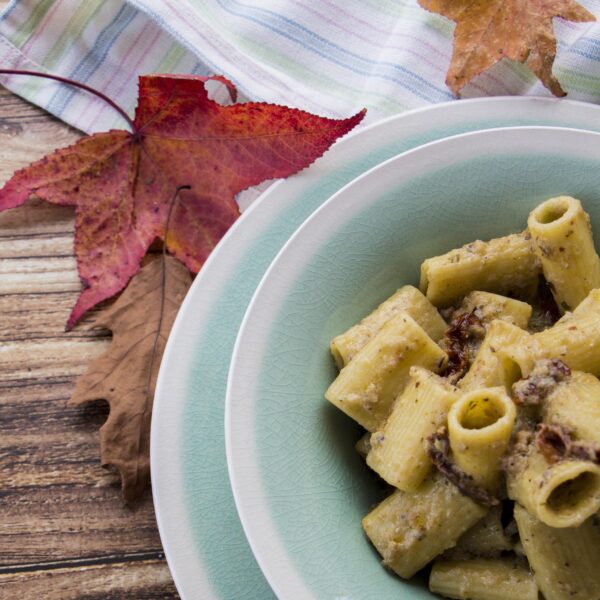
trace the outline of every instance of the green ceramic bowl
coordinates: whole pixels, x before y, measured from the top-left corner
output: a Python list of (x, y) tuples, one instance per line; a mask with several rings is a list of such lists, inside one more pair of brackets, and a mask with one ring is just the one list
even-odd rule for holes
[(422, 260), (478, 238), (487, 239), (524, 229), (530, 208), (549, 197), (566, 193), (582, 200), (596, 231), (600, 231), (600, 134), (567, 129), (524, 127), (484, 131), (443, 139), (390, 159), (344, 187), (309, 218), (278, 254), (256, 291), (240, 329), (231, 364), (225, 417), (228, 466), (237, 508), (252, 549), (275, 593), (282, 599), (412, 599), (432, 597), (422, 580), (405, 582), (386, 571), (361, 530), (361, 518), (382, 498), (382, 488), (353, 448), (361, 429), (322, 398), (336, 372), (327, 347), (332, 337), (350, 327), (402, 284), (416, 284)]

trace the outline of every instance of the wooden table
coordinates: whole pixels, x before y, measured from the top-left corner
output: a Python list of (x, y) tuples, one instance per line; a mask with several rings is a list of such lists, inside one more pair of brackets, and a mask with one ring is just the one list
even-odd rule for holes
[[(123, 507), (118, 477), (100, 468), (98, 430), (108, 414), (106, 405), (98, 403), (83, 407), (67, 407), (76, 377), (84, 371), (89, 360), (104, 351), (109, 340), (106, 332), (91, 331), (93, 313), (67, 335), (63, 327), (80, 289), (73, 252), (73, 211), (33, 201), (22, 207), (0, 214), (0, 599), (38, 600), (101, 599), (125, 598), (137, 600), (178, 598), (161, 548), (150, 491), (134, 510)], [(74, 141), (80, 134), (0, 87), (0, 184), (14, 171), (55, 148)]]

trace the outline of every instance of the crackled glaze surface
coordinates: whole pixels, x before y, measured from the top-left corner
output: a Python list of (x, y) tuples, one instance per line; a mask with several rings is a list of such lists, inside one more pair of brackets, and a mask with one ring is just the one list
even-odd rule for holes
[(600, 171), (599, 167), (600, 134), (569, 130), (523, 128), (480, 132), (441, 141), (390, 160), (338, 192), (297, 231), (272, 264), (254, 296), (239, 333), (231, 368), (226, 411), (227, 450), (234, 491), (244, 528), (272, 587), (281, 598), (329, 598), (366, 599), (376, 596), (382, 600), (431, 597), (427, 590), (388, 575), (362, 533), (360, 522), (374, 502), (381, 498), (382, 490), (353, 448), (360, 434), (356, 425), (325, 402), (323, 395), (335, 373), (328, 351), (329, 340), (352, 325), (401, 285), (418, 283), (418, 269), (422, 260), (478, 238), (485, 239), (524, 229), (529, 210), (547, 197), (568, 193), (582, 200), (596, 227), (600, 227)]
[(238, 328), (253, 292), (273, 257), (297, 227), (332, 194), (352, 179), (383, 160), (426, 142), (465, 131), (502, 126), (525, 124), (550, 124), (593, 129), (600, 113), (600, 107), (562, 101), (526, 98), (496, 99), (454, 102), (402, 115), (362, 130), (340, 142), (310, 169), (273, 187), (247, 211), (215, 251), (196, 280), (180, 312), (163, 360), (154, 408), (152, 440), (153, 489), (162, 541), (180, 594), (186, 599), (270, 598), (271, 592), (250, 551), (237, 516), (227, 476), (223, 432), (223, 406), (229, 361)]

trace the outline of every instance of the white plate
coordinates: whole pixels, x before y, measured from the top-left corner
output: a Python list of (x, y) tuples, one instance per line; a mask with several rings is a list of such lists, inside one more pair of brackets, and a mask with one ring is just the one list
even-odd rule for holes
[(488, 239), (524, 230), (530, 210), (549, 197), (570, 194), (581, 199), (597, 233), (600, 229), (600, 133), (579, 130), (537, 127), (517, 127), (467, 133), (427, 144), (388, 160), (345, 186), (304, 222), (272, 262), (253, 297), (240, 328), (231, 362), (225, 412), (227, 457), (234, 496), (241, 520), (254, 554), (278, 597), (287, 600), (342, 598), (349, 600), (411, 600), (436, 597), (424, 587), (390, 576), (362, 532), (361, 520), (382, 497), (381, 486), (353, 447), (364, 431), (322, 397), (336, 375), (328, 341), (354, 324), (404, 284), (418, 285), (420, 264), (428, 257), (439, 255), (477, 239)]
[(247, 210), (215, 250), (196, 279), (178, 315), (165, 352), (158, 381), (152, 418), (151, 461), (153, 493), (159, 529), (169, 565), (180, 595), (185, 599), (220, 600), (267, 599), (272, 595), (250, 551), (236, 513), (227, 475), (223, 431), (223, 413), (228, 364), (239, 325), (256, 286), (273, 258), (297, 227), (330, 196), (353, 178), (389, 157), (424, 143), (461, 132), (502, 126), (535, 124), (558, 125), (600, 130), (600, 107), (561, 100), (526, 98), (495, 98), (452, 102), (402, 114), (364, 128), (342, 140), (309, 169), (273, 186)]

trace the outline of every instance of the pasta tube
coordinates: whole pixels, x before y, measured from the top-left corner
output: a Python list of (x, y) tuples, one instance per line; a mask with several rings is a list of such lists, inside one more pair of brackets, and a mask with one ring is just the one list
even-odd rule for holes
[(448, 561), (435, 561), (429, 579), (429, 589), (448, 598), (463, 600), (538, 600), (538, 587), (531, 571), (513, 560), (505, 559), (480, 559), (478, 560)]
[(533, 571), (538, 585), (546, 600), (588, 600), (600, 598), (600, 524), (590, 518), (577, 528), (554, 529), (548, 526), (533, 517), (523, 508), (516, 504), (514, 514), (522, 543)]
[(484, 325), (489, 324), (498, 319), (509, 323), (522, 329), (526, 329), (532, 313), (532, 307), (528, 303), (494, 293), (479, 291), (472, 291), (465, 297), (456, 311), (455, 314), (475, 311)]
[(448, 429), (450, 444), (455, 462), (463, 471), (473, 477), (475, 483), (491, 491), (495, 491), (500, 481), (501, 471), (501, 460), (508, 446), (516, 416), (516, 407), (502, 387), (475, 390), (464, 395), (452, 405), (448, 415)]
[[(600, 313), (600, 289), (597, 288), (590, 291), (590, 292), (582, 302), (574, 309), (573, 313), (577, 315), (581, 314), (585, 312), (593, 312)], [(567, 315), (563, 316), (561, 320), (569, 317), (568, 313)]]
[(330, 345), (331, 352), (339, 369), (343, 368), (381, 329), (387, 322), (401, 312), (407, 313), (421, 326), (434, 341), (441, 339), (446, 328), (446, 324), (436, 309), (416, 287), (408, 285), (401, 288), (359, 323), (333, 339)]
[(505, 533), (501, 520), (502, 509), (500, 505), (490, 508), (487, 515), (461, 536), (455, 547), (449, 550), (444, 554), (444, 558), (451, 560), (473, 558), (499, 558), (501, 553), (513, 550), (513, 545)]
[(550, 423), (561, 425), (573, 433), (579, 439), (600, 445), (600, 381), (591, 374), (576, 371), (571, 373), (571, 377), (557, 384), (553, 391), (548, 395), (543, 405), (543, 412), (544, 420)]
[(523, 446), (517, 446), (507, 462), (507, 487), (509, 497), (522, 505), (532, 515), (547, 525), (554, 528), (576, 527), (600, 509), (600, 466), (586, 460), (566, 459), (550, 465), (534, 443)]
[(384, 564), (403, 578), (409, 578), (439, 554), (454, 545), (460, 536), (485, 514), (486, 509), (460, 493), (458, 489), (442, 476), (436, 474), (434, 477), (426, 479), (416, 492), (409, 493), (397, 490), (374, 509), (363, 520), (363, 527), (368, 537), (382, 556)]
[(448, 410), (458, 396), (456, 388), (435, 374), (420, 367), (411, 367), (410, 372), (410, 382), (397, 400), (391, 413), (382, 429), (371, 436), (371, 449), (367, 457), (367, 464), (386, 481), (397, 488), (407, 491), (415, 491), (429, 472), (432, 466), (427, 453), (427, 438), (446, 422)]
[(400, 313), (383, 327), (373, 339), (364, 346), (348, 365), (344, 367), (327, 391), (324, 397), (371, 432), (379, 429), (389, 415), (394, 400), (407, 384), (409, 379), (409, 370), (412, 365), (419, 365), (432, 370), (439, 370), (444, 366), (446, 359), (445, 353), (407, 313)]
[(586, 310), (578, 310), (563, 317), (550, 328), (531, 335), (525, 343), (518, 342), (503, 349), (500, 353), (504, 360), (511, 361), (520, 369), (522, 376), (526, 377), (530, 374), (536, 361), (545, 358), (559, 358), (573, 370), (584, 371), (596, 375), (600, 375), (600, 310), (593, 310), (591, 302)]
[(534, 247), (541, 264), (544, 275), (550, 284), (557, 305), (564, 311), (573, 310), (588, 294), (592, 289), (600, 287), (600, 259), (595, 250), (589, 217), (583, 209), (580, 201), (568, 196), (562, 196), (550, 199), (536, 207), (530, 214), (528, 220), (528, 228), (534, 241)]
[(456, 302), (473, 290), (480, 290), (510, 295), (525, 295), (533, 293), (536, 288), (541, 268), (532, 246), (530, 235), (526, 233), (518, 233), (485, 242), (478, 240), (442, 255), (425, 260), (421, 266), (420, 289), (435, 306), (448, 306)]
[(521, 328), (503, 320), (494, 320), (489, 325), (484, 339), (469, 370), (457, 384), (459, 388), (466, 391), (485, 387), (503, 386), (509, 391), (512, 385), (520, 376), (520, 371), (513, 361), (500, 360), (499, 351), (504, 347), (516, 344), (525, 344), (530, 336)]

